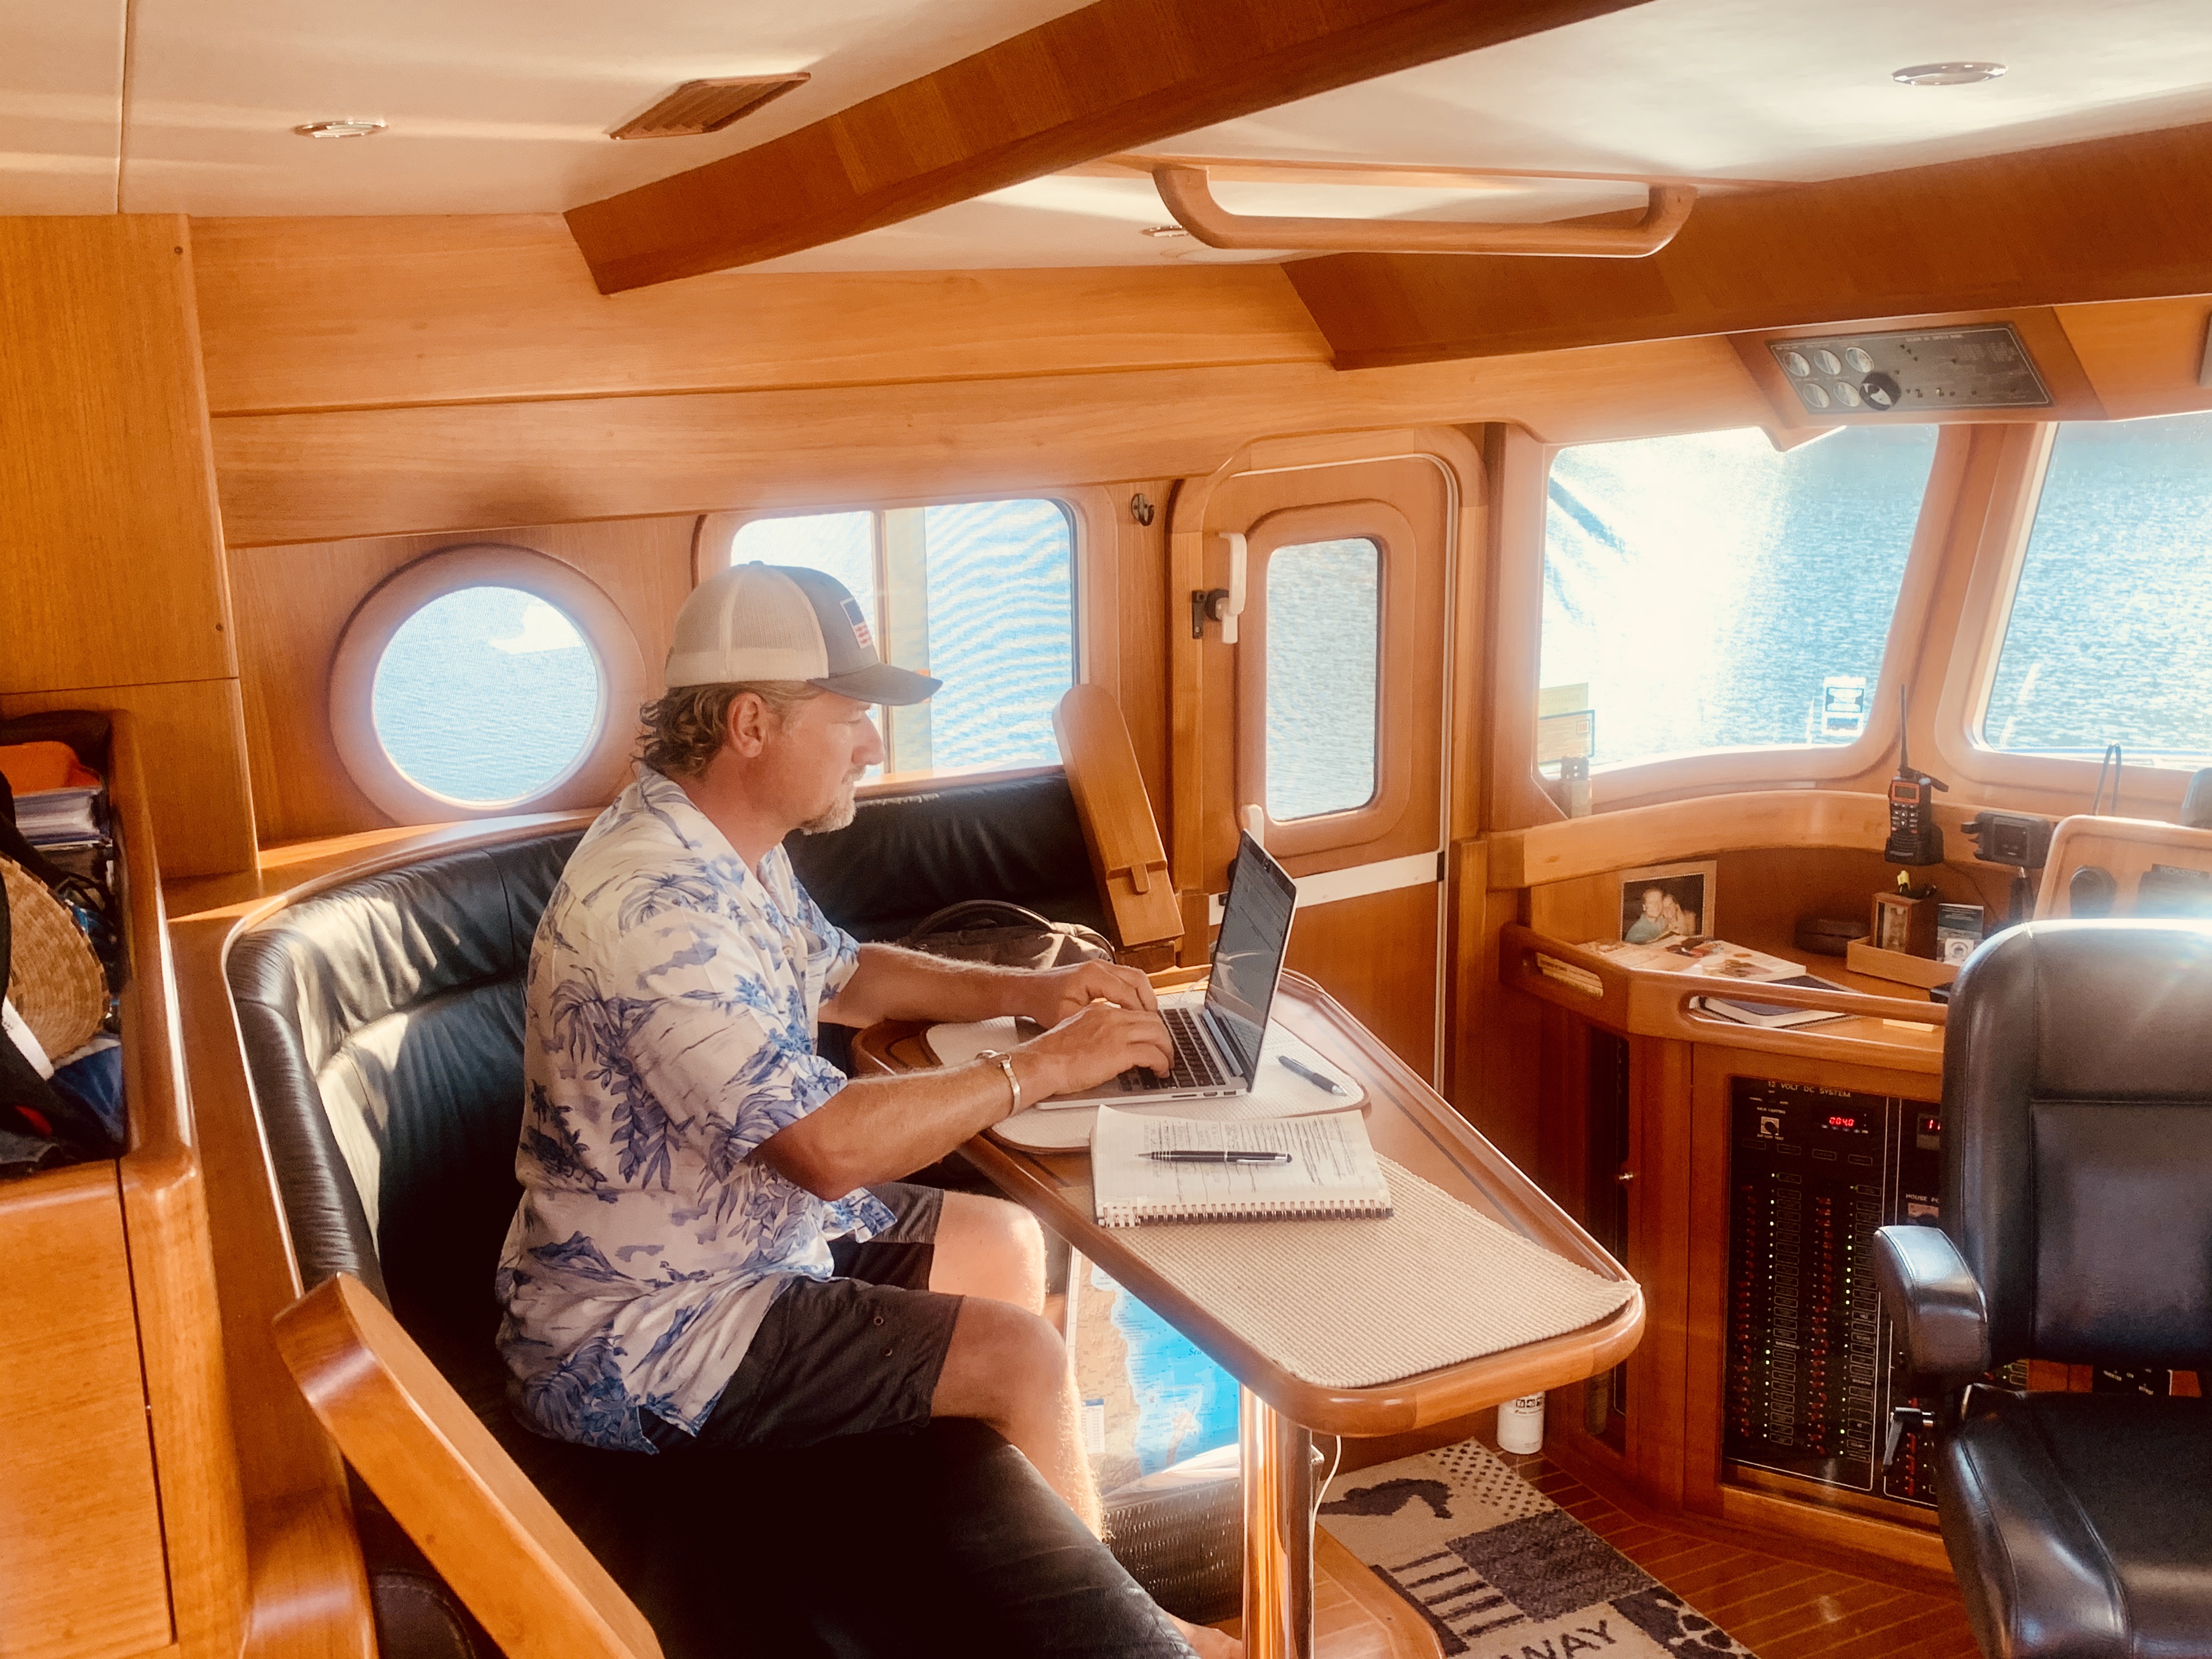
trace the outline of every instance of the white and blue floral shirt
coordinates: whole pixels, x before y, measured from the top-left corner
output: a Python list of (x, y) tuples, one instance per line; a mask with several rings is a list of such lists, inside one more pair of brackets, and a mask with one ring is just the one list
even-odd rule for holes
[(641, 1412), (696, 1433), (738, 1364), (775, 1294), (796, 1277), (830, 1278), (829, 1237), (866, 1237), (892, 1224), (890, 1212), (864, 1188), (836, 1203), (820, 1200), (748, 1155), (828, 1099), (847, 1079), (813, 1050), (817, 1010), (852, 977), (858, 948), (800, 890), (781, 846), (752, 871), (673, 781), (641, 765), (635, 780), (591, 827), (569, 861), (537, 929), (527, 975), (525, 1046), (526, 1098), (515, 1169), (524, 1191), (506, 1242), (495, 1289), (506, 1312), (499, 1338), (517, 1408), (540, 1432), (589, 1445), (650, 1451)]

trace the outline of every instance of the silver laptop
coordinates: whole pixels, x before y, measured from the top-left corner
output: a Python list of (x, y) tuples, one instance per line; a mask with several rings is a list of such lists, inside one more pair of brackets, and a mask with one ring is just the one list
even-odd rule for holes
[(1289, 936), (1297, 894), (1294, 879), (1248, 834), (1242, 836), (1226, 897), (1223, 923), (1213, 949), (1210, 980), (1202, 1006), (1164, 1008), (1161, 1012), (1176, 1050), (1173, 1069), (1164, 1079), (1144, 1067), (1133, 1068), (1100, 1085), (1037, 1102), (1041, 1108), (1080, 1107), (1104, 1103), (1164, 1102), (1240, 1095), (1254, 1088), (1268, 1018)]

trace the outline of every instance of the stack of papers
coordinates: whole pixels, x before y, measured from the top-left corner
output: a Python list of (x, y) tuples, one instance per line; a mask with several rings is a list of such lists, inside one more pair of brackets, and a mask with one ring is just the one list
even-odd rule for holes
[(1750, 982), (1775, 981), (1804, 974), (1805, 966), (1716, 939), (1692, 938), (1635, 945), (1623, 941), (1592, 941), (1580, 947), (1604, 956), (1619, 966), (1637, 970), (1674, 973)]
[(95, 812), (99, 785), (51, 788), (20, 795), (15, 799), (17, 825), (27, 842), (40, 847), (93, 842), (102, 839)]

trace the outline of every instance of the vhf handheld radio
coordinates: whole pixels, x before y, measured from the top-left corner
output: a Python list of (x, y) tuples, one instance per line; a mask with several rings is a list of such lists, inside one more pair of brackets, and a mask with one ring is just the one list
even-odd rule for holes
[(1948, 791), (1948, 784), (1911, 766), (1906, 744), (1906, 709), (1905, 695), (1900, 691), (1899, 769), (1888, 787), (1890, 831), (1883, 849), (1886, 862), (1915, 868), (1944, 862), (1942, 833), (1933, 814), (1932, 791)]

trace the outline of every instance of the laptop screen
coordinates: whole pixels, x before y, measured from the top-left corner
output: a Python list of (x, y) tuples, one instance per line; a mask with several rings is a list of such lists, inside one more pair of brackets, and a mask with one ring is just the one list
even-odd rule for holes
[(1287, 943), (1297, 895), (1294, 879), (1248, 834), (1242, 836), (1225, 901), (1223, 924), (1213, 950), (1206, 1005), (1235, 1051), (1232, 1055), (1249, 1085), (1255, 1083), (1268, 1015)]

